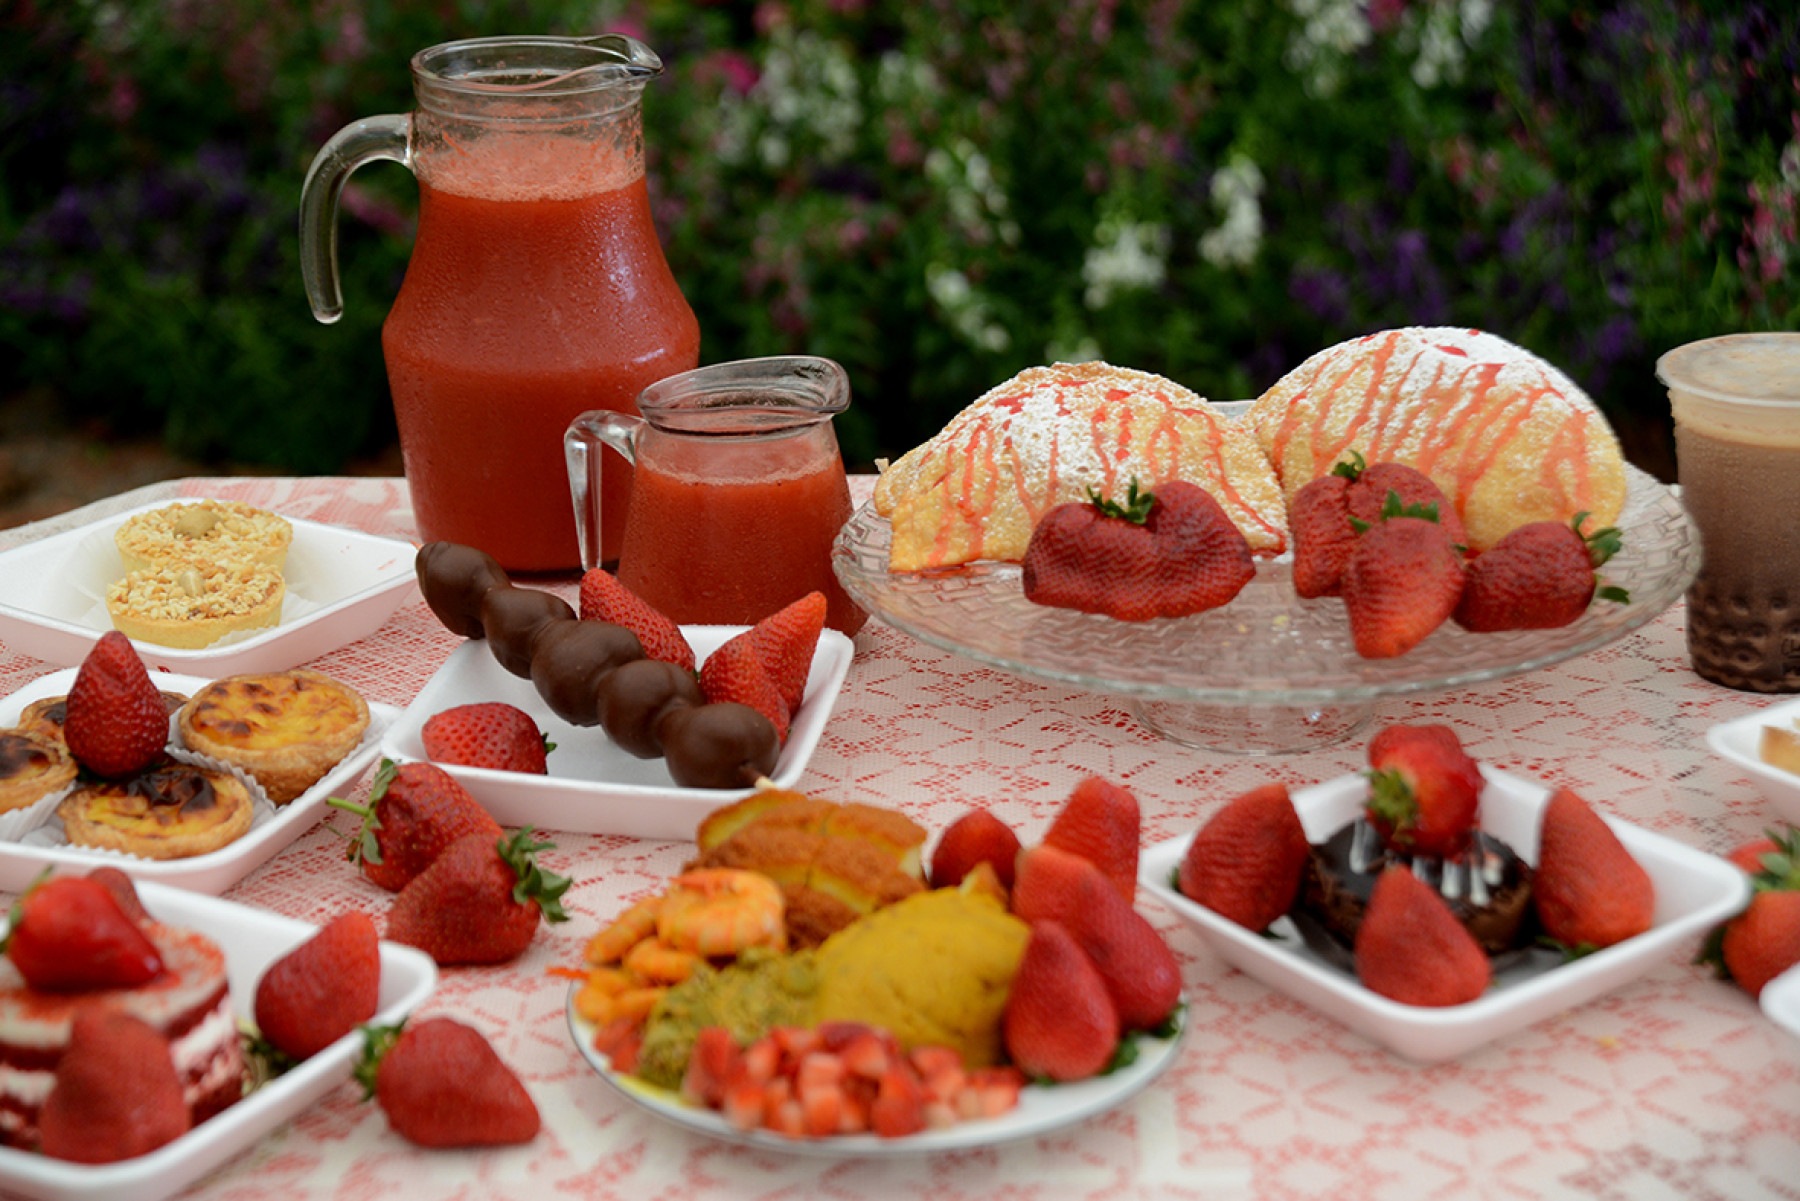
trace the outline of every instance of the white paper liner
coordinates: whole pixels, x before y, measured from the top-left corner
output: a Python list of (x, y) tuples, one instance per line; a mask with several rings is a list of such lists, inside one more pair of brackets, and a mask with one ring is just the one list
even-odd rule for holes
[(77, 785), (73, 783), (65, 787), (51, 792), (29, 805), (0, 815), (0, 841), (21, 842), (28, 833), (40, 826), (54, 815), (58, 804), (75, 789)]
[[(114, 627), (105, 603), (106, 590), (126, 573), (113, 536), (123, 520), (95, 527), (78, 541), (68, 563), (69, 583), (90, 604), (74, 621), (103, 631)], [(234, 631), (197, 650), (225, 647), (262, 636), (320, 610), (324, 605), (312, 598), (324, 594), (318, 563), (301, 548), (301, 530), (297, 527), (282, 574), (287, 588), (276, 626)]]

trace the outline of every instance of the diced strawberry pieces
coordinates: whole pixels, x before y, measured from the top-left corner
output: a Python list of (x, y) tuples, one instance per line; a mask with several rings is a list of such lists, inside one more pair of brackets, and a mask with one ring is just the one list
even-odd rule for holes
[(887, 1044), (879, 1035), (870, 1032), (854, 1040), (842, 1049), (839, 1056), (850, 1074), (867, 1079), (879, 1081), (893, 1065), (893, 1057)]
[(765, 1111), (765, 1127), (775, 1133), (794, 1138), (804, 1137), (809, 1133), (804, 1106), (798, 1098), (790, 1096), (774, 1104)]
[(801, 1082), (798, 1088), (798, 1101), (801, 1108), (805, 1133), (814, 1137), (823, 1137), (837, 1133), (842, 1123), (845, 1095), (837, 1081)]
[(596, 1031), (593, 1042), (594, 1049), (606, 1057), (615, 1073), (635, 1074), (643, 1039), (643, 1021), (638, 1018), (617, 1018), (599, 1027)]
[(870, 1124), (873, 1131), (882, 1138), (897, 1138), (917, 1133), (925, 1128), (925, 1094), (915, 1076), (904, 1067), (897, 1065), (884, 1075), (870, 1113)]
[(820, 1050), (807, 1053), (801, 1058), (794, 1074), (796, 1090), (803, 1093), (810, 1088), (829, 1086), (834, 1088), (840, 1085), (846, 1073), (843, 1061), (839, 1056), (829, 1051)]
[(821, 1023), (815, 1028), (825, 1050), (841, 1053), (847, 1047), (866, 1037), (876, 1036), (877, 1032), (875, 1027), (863, 1022), (846, 1020), (832, 1020)]
[(766, 1108), (765, 1088), (762, 1084), (745, 1079), (740, 1079), (725, 1090), (719, 1108), (723, 1117), (733, 1128), (743, 1131), (755, 1130), (762, 1125)]
[(781, 1052), (773, 1040), (766, 1036), (757, 1040), (744, 1049), (740, 1058), (738, 1079), (763, 1084), (775, 1078), (780, 1068)]
[(741, 1053), (732, 1034), (722, 1026), (703, 1027), (698, 1033), (681, 1085), (681, 1096), (690, 1103), (716, 1108), (722, 1099), (727, 1083), (738, 1077)]

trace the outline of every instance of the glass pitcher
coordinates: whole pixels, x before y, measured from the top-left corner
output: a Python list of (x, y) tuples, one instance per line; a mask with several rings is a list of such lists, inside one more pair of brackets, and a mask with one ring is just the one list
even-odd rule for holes
[(836, 361), (810, 356), (782, 356), (719, 364), (675, 375), (648, 387), (637, 400), (642, 417), (605, 410), (585, 413), (572, 422), (565, 437), (568, 475), (585, 568), (599, 564), (598, 534), (606, 503), (592, 487), (592, 466), (603, 445), (636, 464), (618, 568), (619, 581), (680, 624), (752, 624), (815, 589), (827, 596), (827, 625), (852, 635), (867, 618), (839, 585), (830, 563), (832, 542), (852, 512), (846, 478), (831, 419), (849, 405), (848, 377)]
[[(643, 387), (698, 362), (699, 327), (668, 266), (652, 223), (644, 173), (641, 109), (642, 87), (662, 69), (651, 49), (621, 34), (591, 38), (503, 37), (452, 42), (422, 51), (412, 59), (416, 112), (367, 118), (340, 130), (318, 153), (304, 183), (300, 233), (305, 283), (316, 318), (329, 323), (342, 313), (336, 258), (336, 203), (349, 172), (372, 159), (399, 161), (414, 171), (420, 188), (420, 224), (406, 276), (383, 327), (382, 342), (405, 466), (420, 536), (478, 546), (514, 572), (573, 570), (580, 557), (561, 465), (561, 437), (574, 416), (596, 408), (631, 412)], [(619, 555), (630, 491), (629, 464), (613, 459), (601, 473), (605, 500), (598, 552), (607, 561)]]

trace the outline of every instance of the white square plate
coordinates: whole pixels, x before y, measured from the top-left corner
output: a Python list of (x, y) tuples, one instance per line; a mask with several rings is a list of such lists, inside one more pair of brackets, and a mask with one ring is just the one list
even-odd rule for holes
[[(552, 713), (529, 680), (511, 674), (496, 662), (485, 640), (472, 640), (457, 648), (396, 722), (382, 742), (382, 754), (395, 760), (426, 760), (420, 730), (430, 716), (457, 705), (481, 702), (507, 702), (529, 713), (557, 748), (549, 755), (547, 776), (442, 764), (502, 825), (659, 839), (690, 839), (701, 818), (753, 791), (678, 787), (660, 758), (640, 759), (614, 745), (600, 727), (574, 727)], [(842, 634), (826, 628), (819, 638), (803, 699), (771, 777), (775, 785), (789, 789), (799, 782), (850, 667), (854, 644)], [(745, 626), (683, 626), (683, 631), (700, 661)]]
[[(32, 1198), (156, 1201), (185, 1188), (309, 1108), (349, 1078), (363, 1039), (354, 1031), (174, 1141), (146, 1155), (108, 1165), (81, 1165), (0, 1146), (0, 1189)], [(270, 964), (316, 932), (312, 924), (242, 905), (147, 883), (139, 883), (140, 897), (150, 915), (162, 922), (199, 931), (220, 944), (225, 956), (233, 1007), (240, 1017), (250, 1019), (256, 983)], [(393, 1025), (425, 1001), (434, 989), (438, 973), (429, 957), (413, 948), (382, 941), (378, 1010), (373, 1024)]]
[[(1496, 971), (1494, 983), (1482, 997), (1464, 1005), (1441, 1008), (1407, 1006), (1369, 991), (1348, 971), (1311, 950), (1287, 917), (1275, 923), (1268, 938), (1250, 931), (1175, 892), (1170, 882), (1193, 836), (1168, 840), (1148, 849), (1141, 860), (1140, 881), (1197, 931), (1229, 964), (1405, 1057), (1426, 1063), (1451, 1058), (1591, 1000), (1630, 981), (1741, 908), (1748, 895), (1747, 877), (1727, 861), (1609, 816), (1605, 820), (1652, 879), (1657, 899), (1652, 929), (1643, 934), (1570, 963), (1545, 967), (1546, 957), (1532, 956), (1516, 967)], [(1527, 863), (1537, 860), (1539, 820), (1549, 788), (1483, 765), (1482, 827), (1511, 845)], [(1321, 842), (1360, 813), (1366, 795), (1367, 779), (1358, 773), (1295, 791), (1292, 799), (1310, 841)]]
[[(400, 715), (396, 707), (370, 702), (370, 728), (361, 745), (300, 796), (266, 816), (260, 815), (245, 834), (219, 850), (183, 859), (153, 860), (102, 849), (74, 846), (61, 841), (46, 843), (47, 830), (25, 835), (23, 841), (0, 840), (0, 888), (19, 892), (50, 864), (81, 872), (104, 862), (119, 867), (139, 882), (150, 880), (214, 896), (224, 892), (314, 826), (324, 815), (326, 799), (349, 791), (375, 760), (382, 734)], [(69, 668), (37, 678), (0, 702), (0, 727), (15, 725), (26, 705), (43, 698), (66, 695), (79, 669)], [(151, 678), (160, 689), (192, 695), (212, 679), (156, 671)]]
[(1706, 739), (1714, 751), (1740, 768), (1756, 782), (1774, 810), (1786, 821), (1800, 825), (1800, 776), (1764, 762), (1760, 757), (1759, 746), (1762, 727), (1781, 726), (1792, 728), (1800, 716), (1800, 697), (1765, 708), (1709, 728)]
[(1759, 1004), (1766, 1017), (1800, 1039), (1800, 964), (1789, 969), (1766, 984), (1759, 997)]
[[(217, 676), (293, 668), (379, 630), (415, 584), (415, 549), (409, 542), (289, 517), (294, 533), (284, 573), (289, 592), (277, 627), (227, 639), (201, 649), (180, 649), (135, 642), (146, 665), (179, 671), (202, 671)], [(113, 627), (104, 604), (105, 589), (124, 573), (112, 535), (121, 524), (136, 514), (168, 506), (168, 502), (144, 506), (0, 552), (0, 639), (17, 651), (59, 666), (79, 665), (100, 635)]]

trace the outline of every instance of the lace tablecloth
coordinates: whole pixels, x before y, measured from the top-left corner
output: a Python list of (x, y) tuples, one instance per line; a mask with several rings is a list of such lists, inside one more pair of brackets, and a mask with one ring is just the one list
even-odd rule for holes
[[(448, 970), (422, 1012), (452, 1014), (482, 1029), (530, 1086), (546, 1125), (535, 1144), (496, 1152), (423, 1152), (400, 1140), (352, 1084), (195, 1186), (191, 1197), (792, 1198), (1363, 1197), (1800, 1198), (1800, 1045), (1764, 1018), (1746, 995), (1692, 963), (1689, 945), (1622, 990), (1445, 1064), (1421, 1068), (1226, 966), (1168, 912), (1141, 901), (1181, 959), (1193, 1022), (1177, 1064), (1136, 1100), (1082, 1125), (1024, 1143), (917, 1160), (834, 1162), (747, 1150), (682, 1132), (634, 1109), (591, 1073), (571, 1043), (563, 1017), (567, 986), (546, 969), (575, 963), (592, 932), (682, 864), (687, 845), (560, 833), (544, 862), (578, 881), (565, 900), (574, 920), (542, 931), (525, 958), (500, 968)], [(801, 786), (822, 796), (896, 806), (936, 831), (973, 804), (989, 807), (1034, 842), (1080, 777), (1097, 772), (1132, 788), (1144, 808), (1146, 844), (1191, 831), (1224, 800), (1273, 777), (1300, 785), (1358, 769), (1361, 742), (1268, 761), (1184, 749), (1143, 729), (1119, 698), (1064, 689), (974, 665), (873, 621), (858, 637), (850, 677)], [(1602, 808), (1693, 846), (1722, 852), (1772, 820), (1753, 784), (1706, 749), (1705, 728), (1766, 702), (1707, 684), (1687, 669), (1679, 608), (1602, 651), (1548, 669), (1449, 695), (1386, 703), (1377, 718), (1448, 720), (1479, 759), (1522, 774), (1568, 783)], [(0, 532), (3, 547), (157, 499), (208, 494), (387, 535), (414, 535), (403, 480), (231, 478), (154, 485), (27, 528)], [(390, 901), (343, 862), (344, 831), (319, 826), (233, 889), (229, 898), (315, 922), (356, 906), (381, 914)], [(405, 706), (456, 644), (414, 595), (379, 633), (309, 664), (357, 685), (369, 699)], [(0, 692), (12, 692), (50, 667), (0, 647)]]

